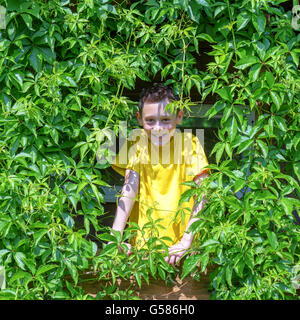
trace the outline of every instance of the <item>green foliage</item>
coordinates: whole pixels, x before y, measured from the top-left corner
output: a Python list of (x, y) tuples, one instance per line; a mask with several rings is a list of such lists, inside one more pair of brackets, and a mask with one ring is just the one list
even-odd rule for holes
[[(279, 5), (282, 1), (217, 1), (213, 0), (187, 1), (136, 1), (132, 3), (119, 1), (67, 0), (9, 1), (1, 0), (0, 4), (7, 8), (6, 29), (0, 29), (0, 163), (0, 265), (5, 267), (7, 287), (0, 291), (1, 299), (90, 299), (81, 286), (81, 274), (94, 269), (100, 280), (112, 281), (112, 285), (99, 292), (97, 297), (128, 298), (131, 292), (116, 292), (116, 279), (134, 277), (139, 285), (154, 276), (166, 280), (178, 271), (165, 263), (162, 252), (167, 248), (156, 237), (143, 249), (128, 257), (118, 249), (134, 230), (134, 226), (123, 236), (110, 237), (102, 223), (104, 198), (101, 186), (108, 185), (103, 171), (109, 164), (95, 163), (96, 150), (110, 138), (108, 128), (117, 133), (119, 122), (126, 119), (131, 126), (136, 104), (123, 93), (135, 88), (136, 82), (159, 78), (167, 84), (172, 84), (180, 97), (180, 108), (189, 109), (192, 89), (196, 91), (201, 103), (214, 96), (216, 102), (206, 116), (223, 115), (218, 135), (220, 140), (213, 150), (216, 155), (216, 164), (211, 165), (212, 175), (198, 191), (199, 196), (205, 192), (209, 202), (192, 228), (199, 235), (191, 251), (197, 253), (184, 260), (182, 277), (191, 273), (197, 276), (196, 265), (200, 262), (202, 271), (210, 264), (218, 265), (211, 278), (212, 297), (218, 299), (283, 299), (296, 296), (291, 284), (292, 266), (299, 264), (299, 230), (291, 213), (299, 209), (300, 154), (299, 149), (299, 36), (291, 26), (291, 14)], [(199, 71), (196, 60), (201, 58), (200, 45), (208, 42), (212, 60), (205, 71)], [(253, 126), (249, 125), (246, 117), (254, 110), (257, 118)], [(98, 252), (99, 241), (111, 242)], [(91, 226), (95, 229), (97, 238), (89, 238)], [(83, 216), (83, 225), (78, 223), (78, 216)]]

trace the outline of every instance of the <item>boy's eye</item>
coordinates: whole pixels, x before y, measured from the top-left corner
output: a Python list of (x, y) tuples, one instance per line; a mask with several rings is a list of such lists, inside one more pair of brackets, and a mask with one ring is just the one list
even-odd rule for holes
[(171, 120), (169, 119), (164, 119), (161, 121), (165, 122), (169, 122)]

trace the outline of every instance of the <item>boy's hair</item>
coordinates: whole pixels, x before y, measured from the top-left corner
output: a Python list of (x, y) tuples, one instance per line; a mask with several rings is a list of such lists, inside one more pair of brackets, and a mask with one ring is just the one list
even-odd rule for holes
[(139, 110), (142, 111), (144, 104), (145, 101), (152, 103), (156, 103), (167, 100), (171, 101), (174, 100), (179, 101), (179, 96), (175, 95), (173, 90), (171, 87), (167, 86), (162, 83), (152, 83), (154, 84), (150, 87), (142, 89), (139, 102)]

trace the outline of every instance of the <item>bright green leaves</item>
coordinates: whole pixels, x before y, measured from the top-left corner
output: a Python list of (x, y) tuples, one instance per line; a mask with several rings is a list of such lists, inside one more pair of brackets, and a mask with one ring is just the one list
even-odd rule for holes
[(248, 139), (243, 141), (239, 144), (237, 152), (238, 154), (242, 153), (248, 149), (249, 149), (252, 144), (253, 144), (253, 140), (252, 139)]
[(197, 190), (195, 189), (190, 189), (188, 190), (187, 190), (182, 194), (178, 205), (180, 206), (182, 203), (187, 202), (191, 199), (191, 197), (195, 195), (197, 192)]
[(259, 74), (261, 70), (262, 65), (258, 63), (257, 63), (253, 65), (252, 65), (249, 72), (249, 80), (250, 78), (251, 82), (253, 82), (257, 81), (257, 80), (259, 76)]
[(25, 270), (25, 264), (24, 260), (25, 258), (25, 254), (21, 252), (16, 252), (14, 255), (14, 259), (18, 267), (19, 267), (23, 270)]
[(257, 57), (253, 56), (244, 56), (239, 60), (235, 66), (238, 70), (239, 69), (243, 70), (259, 62), (259, 59)]
[(266, 71), (265, 74), (265, 78), (269, 88), (271, 89), (273, 86), (275, 82), (275, 79), (273, 73), (269, 72), (271, 71)]
[(188, 274), (191, 274), (196, 268), (199, 263), (202, 259), (202, 255), (198, 254), (194, 255), (192, 255), (185, 259), (182, 270), (181, 279), (185, 278)]
[(292, 198), (283, 198), (279, 200), (286, 214), (289, 215), (291, 214), (293, 210), (299, 211), (300, 205), (300, 201), (298, 199)]
[(235, 140), (238, 129), (238, 123), (234, 115), (228, 119), (228, 134), (230, 143), (231, 143)]
[(259, 14), (252, 14), (252, 20), (253, 26), (254, 26), (256, 30), (259, 35), (263, 33), (265, 30), (266, 22), (266, 18), (264, 13), (262, 12), (257, 13)]
[(263, 33), (265, 31), (266, 25), (266, 20), (265, 13), (261, 11), (259, 12), (252, 12), (244, 10), (242, 12), (238, 14), (237, 19), (237, 31), (244, 29), (251, 20), (252, 24), (259, 35)]
[(278, 246), (278, 242), (277, 237), (275, 233), (271, 231), (266, 231), (268, 240), (269, 243), (274, 250), (276, 250)]
[(267, 158), (268, 154), (268, 147), (266, 143), (261, 140), (257, 140), (256, 142), (259, 146), (260, 147), (263, 154), (263, 157), (266, 158)]
[(238, 13), (237, 20), (237, 31), (238, 31), (246, 27), (251, 19), (251, 18), (248, 12), (246, 11), (244, 11), (239, 14)]
[(281, 105), (281, 101), (280, 97), (276, 92), (270, 91), (270, 95), (272, 100), (275, 105), (277, 110), (279, 110)]
[[(299, 153), (299, 77), (297, 68), (299, 64), (299, 38), (290, 27), (290, 18), (279, 5), (258, 1), (239, 3), (204, 1), (138, 1), (131, 4), (103, 1), (80, 0), (75, 7), (71, 1), (59, 1), (49, 11), (49, 2), (8, 1), (8, 27), (1, 31), (0, 50), (0, 103), (3, 113), (0, 122), (1, 179), (0, 190), (0, 264), (5, 266), (9, 291), (0, 296), (12, 299), (76, 299), (83, 297), (80, 279), (82, 273), (94, 267), (100, 280), (114, 283), (98, 293), (98, 297), (125, 298), (116, 286), (118, 278), (133, 279), (139, 285), (153, 277), (169, 280), (179, 272), (164, 261), (168, 247), (155, 237), (147, 241), (146, 249), (134, 250), (130, 257), (119, 252), (118, 244), (128, 240), (139, 228), (133, 224), (124, 234), (112, 234), (102, 225), (105, 215), (103, 187), (109, 187), (106, 173), (109, 163), (95, 164), (96, 136), (105, 127), (116, 131), (118, 121), (126, 119), (130, 127), (134, 126), (132, 119), (137, 104), (127, 97), (141, 87), (140, 80), (147, 82), (154, 78), (172, 85), (182, 98), (181, 104), (188, 109), (190, 101), (213, 104), (204, 118), (220, 118), (219, 142), (210, 147), (218, 164), (210, 163), (211, 177), (200, 189), (205, 191), (208, 202), (199, 215), (200, 219), (191, 227), (196, 236), (190, 255), (184, 257), (182, 277), (192, 274), (197, 277), (210, 265), (219, 266), (212, 275), (211, 288), (216, 299), (272, 299), (284, 296), (288, 289), (279, 289), (278, 284), (290, 287), (288, 270), (299, 260), (299, 235), (295, 226), (293, 212), (299, 210), (299, 188), (296, 178), (300, 178)], [(201, 193), (197, 186), (190, 184), (193, 188), (182, 195), (180, 205)], [(152, 221), (146, 227), (156, 232), (159, 222)], [(88, 237), (97, 237), (103, 247), (91, 241)], [(110, 131), (104, 138), (110, 140), (113, 135)], [(212, 58), (207, 64), (205, 54)], [(109, 153), (103, 144), (102, 151)]]
[(216, 90), (216, 93), (220, 95), (222, 99), (227, 100), (225, 101), (231, 102), (233, 97), (233, 93), (232, 95), (231, 91), (229, 87), (223, 87), (223, 88)]

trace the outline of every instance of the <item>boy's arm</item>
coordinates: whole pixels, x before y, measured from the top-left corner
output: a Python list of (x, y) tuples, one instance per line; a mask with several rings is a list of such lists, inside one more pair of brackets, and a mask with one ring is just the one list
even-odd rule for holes
[(127, 221), (132, 209), (139, 187), (139, 174), (135, 171), (126, 168), (125, 175), (125, 179), (123, 187), (121, 192), (121, 196), (119, 199), (117, 208), (114, 220), (112, 227), (113, 230), (119, 231), (123, 234)]
[[(192, 232), (188, 232), (189, 228), (195, 221), (199, 220), (200, 219), (195, 217), (200, 210), (202, 210), (203, 207), (206, 201), (207, 200), (203, 197), (198, 205), (194, 204), (190, 218), (186, 227), (185, 233), (184, 234), (180, 242), (174, 245), (169, 248), (169, 256), (165, 259), (167, 263), (174, 265), (177, 263), (184, 254), (190, 247), (192, 244), (194, 236), (193, 236)], [(198, 176), (195, 182), (199, 185), (208, 175), (209, 174), (205, 173), (199, 176)]]

